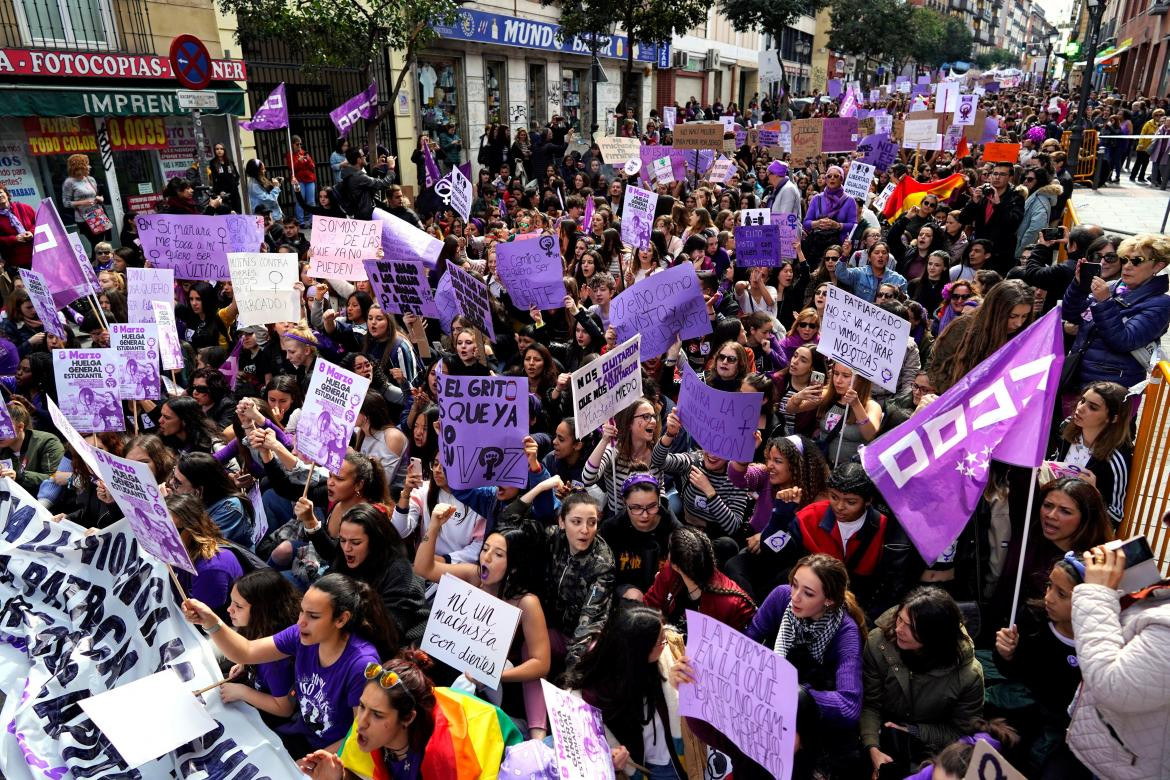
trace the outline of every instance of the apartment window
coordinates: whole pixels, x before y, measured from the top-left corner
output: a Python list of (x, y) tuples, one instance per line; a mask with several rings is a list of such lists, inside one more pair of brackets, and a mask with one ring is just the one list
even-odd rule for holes
[(110, 0), (16, 0), (22, 34), (29, 45), (40, 46), (84, 47), (102, 49), (112, 49), (115, 45), (115, 35)]

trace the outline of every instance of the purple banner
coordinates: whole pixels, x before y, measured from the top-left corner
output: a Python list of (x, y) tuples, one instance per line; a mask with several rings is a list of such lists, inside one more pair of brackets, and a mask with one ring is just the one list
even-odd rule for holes
[(442, 462), (450, 489), (466, 489), (484, 486), (526, 487), (528, 482), (528, 466), (523, 441), (529, 434), (529, 408), (528, 379), (521, 377), (455, 376), (442, 373), (439, 378), (439, 394)]
[(422, 262), (426, 268), (431, 269), (436, 267), (438, 257), (443, 247), (443, 242), (409, 223), (376, 207), (373, 212), (373, 218), (382, 222), (382, 247), (384, 260), (417, 260)]
[(128, 301), (128, 321), (133, 322), (154, 322), (153, 310), (151, 305), (152, 301), (174, 301), (174, 273), (172, 269), (150, 268), (127, 268)]
[(621, 242), (637, 248), (648, 248), (653, 227), (655, 210), (658, 197), (656, 193), (631, 185), (626, 188), (623, 202), (621, 226)]
[(371, 381), (320, 358), (316, 363), (296, 431), (297, 450), (314, 463), (324, 467), (332, 474), (339, 473), (360, 408)]
[(735, 267), (765, 266), (770, 267), (779, 266), (781, 261), (780, 248), (781, 237), (779, 224), (769, 224), (765, 225), (744, 225), (734, 227), (735, 253)]
[(591, 224), (595, 208), (595, 201), (593, 195), (585, 198), (585, 204), (582, 218), (583, 222), (582, 229), (587, 234), (591, 232)]
[(535, 306), (543, 311), (562, 308), (566, 292), (563, 279), (563, 264), (556, 236), (544, 235), (535, 240), (515, 241), (496, 244), (497, 259), (496, 263), (497, 273), (515, 306), (523, 311)]
[(54, 335), (64, 341), (66, 337), (64, 327), (60, 320), (53, 296), (43, 276), (37, 272), (27, 269), (19, 269), (20, 276), (24, 282), (25, 289), (46, 333)]
[(116, 374), (119, 368), (117, 355), (112, 348), (84, 350), (63, 349), (52, 351), (58, 405), (66, 418), (75, 429), (83, 433), (95, 433), (125, 430), (125, 422), (118, 392), (119, 384)]
[(173, 269), (175, 278), (192, 280), (231, 281), (227, 254), (234, 252), (258, 252), (264, 240), (263, 218), (255, 215), (220, 215), (216, 216), (152, 214), (135, 217), (142, 249), (152, 267)]
[(873, 443), (861, 448), (861, 461), (926, 562), (933, 563), (964, 529), (987, 483), (991, 459), (1023, 467), (1037, 467), (1044, 457), (1048, 428), (1064, 357), (1060, 310), (1058, 306), (987, 358), (927, 408)]
[(289, 123), (285, 84), (281, 82), (269, 95), (259, 109), (254, 112), (253, 117), (250, 121), (240, 121), (239, 125), (242, 129), (250, 131), (279, 129), (288, 127)]
[(376, 300), (383, 311), (396, 314), (410, 314), (426, 317), (439, 317), (439, 311), (435, 304), (433, 293), (428, 283), (426, 270), (420, 260), (366, 260), (363, 264), (374, 291)]
[(829, 79), (827, 83), (827, 92), (829, 97), (835, 99), (841, 95), (842, 91), (842, 87), (841, 80), (837, 79)]
[(824, 119), (821, 152), (852, 152), (856, 147), (855, 137), (858, 130), (858, 119), (854, 117), (833, 117)]
[(703, 337), (712, 331), (701, 289), (694, 266), (689, 262), (651, 275), (623, 291), (611, 302), (610, 323), (617, 333), (619, 342), (623, 342), (641, 333), (641, 355), (643, 360), (664, 354), (680, 336), (684, 339)]
[(78, 254), (73, 246), (52, 200), (45, 198), (37, 209), (31, 268), (41, 274), (58, 308), (63, 307), (82, 297), (94, 293), (99, 289), (84, 272)]
[(768, 770), (776, 780), (791, 780), (795, 748), (798, 675), (794, 666), (770, 647), (755, 641), (715, 619), (688, 609), (686, 615), (688, 631), (686, 651), (695, 673), (695, 682), (679, 685), (679, 714), (705, 722), (723, 734), (750, 758)]
[(490, 305), (490, 293), (485, 282), (481, 281), (470, 273), (452, 263), (448, 268), (448, 276), (455, 300), (458, 306), (457, 311), (463, 315), (465, 319), (485, 333), (489, 341), (494, 341), (495, 337)]
[(729, 392), (707, 387), (685, 360), (681, 361), (683, 377), (676, 411), (684, 427), (707, 453), (722, 458), (739, 462), (751, 462), (755, 449), (754, 435), (758, 427), (763, 401), (763, 392)]
[(862, 153), (861, 161), (874, 166), (877, 171), (885, 171), (897, 160), (899, 151), (898, 146), (895, 142), (891, 141), (888, 133), (882, 133), (865, 136), (857, 147), (857, 151)]
[(346, 136), (353, 128), (359, 118), (370, 120), (376, 115), (378, 102), (378, 90), (376, 82), (371, 81), (367, 89), (351, 98), (337, 108), (330, 112), (330, 117), (338, 131), (340, 136)]

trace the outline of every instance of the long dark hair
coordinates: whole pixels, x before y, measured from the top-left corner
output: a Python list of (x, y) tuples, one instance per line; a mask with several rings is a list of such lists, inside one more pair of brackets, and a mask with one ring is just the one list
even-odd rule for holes
[[(1084, 551), (1114, 539), (1111, 520), (1099, 490), (1093, 485), (1077, 477), (1062, 477), (1047, 483), (1038, 491), (1038, 504), (1042, 505), (1046, 497), (1053, 492), (1061, 492), (1070, 498), (1076, 505), (1080, 514), (1080, 518), (1076, 532), (1071, 541), (1070, 549), (1077, 551)], [(1039, 533), (1041, 524), (1037, 523), (1035, 527)]]
[(897, 608), (894, 619), (882, 630), (887, 641), (895, 641), (897, 618), (903, 610), (907, 612), (910, 630), (916, 640), (923, 646), (915, 651), (898, 650), (909, 663), (913, 660), (918, 668), (922, 670), (955, 667), (960, 663), (969, 640), (963, 628), (962, 615), (956, 602), (946, 591), (934, 586), (918, 587), (905, 597)]
[(240, 499), (247, 512), (251, 507), (244, 495), (235, 484), (223, 466), (209, 453), (197, 451), (180, 454), (176, 467), (192, 485), (196, 487), (205, 507), (209, 507), (226, 498), (232, 497)]
[[(199, 403), (189, 396), (178, 396), (169, 398), (163, 402), (180, 421), (186, 437), (185, 445), (187, 449), (208, 452), (212, 449), (214, 439), (219, 433), (210, 419), (205, 416)], [(162, 437), (165, 444), (169, 437)]]
[(320, 591), (330, 598), (333, 618), (343, 613), (349, 613), (349, 618), (340, 630), (371, 642), (375, 647), (380, 657), (387, 658), (396, 655), (401, 642), (395, 623), (389, 616), (379, 594), (367, 583), (339, 573), (331, 573), (318, 578), (311, 587)]
[(248, 639), (255, 639), (271, 636), (298, 621), (300, 597), (288, 579), (272, 568), (262, 568), (244, 575), (233, 583), (241, 598), (248, 602), (251, 608), (248, 625), (238, 628), (238, 633)]
[[(385, 511), (371, 504), (361, 503), (350, 508), (342, 515), (341, 524), (348, 523), (361, 527), (368, 538), (368, 555), (358, 569), (353, 569), (351, 576), (359, 576), (358, 570), (376, 575), (383, 571), (391, 557), (405, 557), (406, 553), (404, 544), (396, 529), (392, 525)], [(345, 562), (344, 555), (339, 549), (333, 564), (334, 571), (351, 572)]]
[(498, 597), (506, 601), (517, 599), (529, 593), (536, 593), (540, 583), (536, 577), (537, 567), (532, 563), (540, 558), (539, 533), (534, 524), (526, 523), (506, 530), (497, 530), (485, 536), (485, 542), (490, 536), (497, 535), (503, 537), (507, 552), (507, 564), (504, 576), (499, 585)]

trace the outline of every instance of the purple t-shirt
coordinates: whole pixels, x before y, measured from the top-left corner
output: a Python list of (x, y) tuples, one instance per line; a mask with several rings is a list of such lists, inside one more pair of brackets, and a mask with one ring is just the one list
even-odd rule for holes
[(321, 667), (318, 646), (305, 646), (300, 642), (298, 627), (293, 625), (272, 637), (278, 650), (294, 658), (296, 698), (303, 721), (297, 731), (304, 734), (313, 750), (323, 748), (343, 738), (352, 724), (353, 708), (357, 706), (365, 685), (364, 670), (369, 662), (380, 662), (377, 651), (370, 642), (352, 635), (338, 660), (328, 667)]
[(294, 665), (291, 657), (276, 661), (257, 665), (254, 676), (253, 687), (258, 691), (269, 694), (277, 698), (287, 696), (293, 690), (294, 682)]
[(228, 603), (233, 582), (243, 575), (243, 570), (232, 550), (221, 547), (211, 559), (196, 561), (195, 566), (197, 573), (192, 582), (189, 594), (195, 599), (202, 601), (212, 609), (218, 611), (226, 607)]

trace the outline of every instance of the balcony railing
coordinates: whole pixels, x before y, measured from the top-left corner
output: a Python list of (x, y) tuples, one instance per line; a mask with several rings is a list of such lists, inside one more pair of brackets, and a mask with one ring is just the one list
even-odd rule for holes
[(39, 48), (80, 51), (99, 50), (135, 54), (152, 54), (154, 50), (147, 0), (0, 0), (0, 47)]

